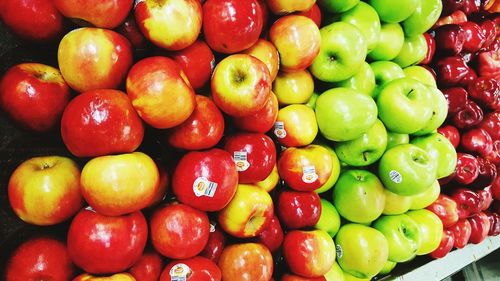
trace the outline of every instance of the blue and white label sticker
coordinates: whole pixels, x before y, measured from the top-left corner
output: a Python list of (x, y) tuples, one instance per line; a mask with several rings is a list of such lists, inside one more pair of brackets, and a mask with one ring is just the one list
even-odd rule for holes
[(209, 181), (207, 178), (203, 177), (199, 177), (194, 181), (193, 186), (193, 190), (196, 196), (198, 197), (205, 196), (209, 197), (213, 197), (216, 191), (218, 184), (214, 182)]

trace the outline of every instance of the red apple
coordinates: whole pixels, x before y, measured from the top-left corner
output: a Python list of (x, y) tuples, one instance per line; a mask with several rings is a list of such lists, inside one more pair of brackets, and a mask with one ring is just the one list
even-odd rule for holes
[(240, 117), (233, 117), (233, 125), (237, 128), (241, 130), (252, 132), (261, 133), (265, 133), (272, 129), (274, 125), (278, 115), (278, 111), (279, 107), (277, 98), (275, 94), (271, 92), (267, 99), (263, 108), (256, 112), (256, 113)]
[(318, 145), (310, 145), (298, 148), (290, 147), (283, 151), (278, 162), (278, 173), (288, 186), (297, 191), (312, 191), (319, 188), (327, 181), (331, 174), (333, 169), (330, 153), (326, 148)]
[(130, 43), (125, 37), (114, 31), (105, 29), (84, 27), (72, 31), (66, 34), (60, 42), (58, 52), (58, 61), (60, 70), (64, 79), (70, 87), (79, 92), (100, 89), (111, 89), (118, 88), (123, 82), (132, 63), (132, 52)]
[(132, 9), (133, 0), (55, 0), (53, 1), (57, 8), (65, 17), (70, 18), (80, 25), (85, 26), (89, 25), (102, 28), (113, 29), (122, 23)]
[[(478, 76), (475, 71), (471, 68), (469, 68), (464, 76), (458, 83), (457, 86), (464, 87), (468, 87), (469, 84), (473, 81), (478, 78)], [(472, 57), (468, 57), (471, 59), (472, 59)], [(471, 61), (467, 62), (468, 63)]]
[(459, 82), (467, 73), (469, 69), (468, 65), (466, 63), (462, 57), (458, 56), (452, 56), (446, 57), (440, 59), (436, 64), (434, 69), (435, 69), (438, 79), (438, 84), (442, 87), (448, 87), (453, 86)]
[(476, 158), (472, 155), (464, 153), (457, 153), (457, 163), (454, 178), (458, 183), (466, 185), (471, 183), (478, 177), (479, 173), (479, 164)]
[(302, 147), (311, 144), (315, 139), (318, 133), (318, 127), (315, 113), (312, 108), (304, 104), (292, 104), (280, 109), (274, 125), (273, 133), (276, 138), (277, 142), (286, 147)]
[(153, 250), (146, 250), (142, 255), (138, 261), (128, 270), (133, 277), (138, 281), (157, 281), (159, 278), (163, 268), (163, 260), (161, 256), (157, 252)]
[(295, 13), (298, 15), (300, 15), (305, 16), (313, 20), (316, 25), (320, 28), (322, 19), (321, 11), (317, 3), (315, 3), (309, 10), (298, 12)]
[(449, 114), (455, 113), (463, 109), (464, 109), (465, 106), (468, 99), (468, 94), (466, 90), (464, 88), (460, 87), (451, 87), (453, 88), (444, 89), (442, 92), (446, 99), (448, 103), (448, 110)]
[(460, 24), (460, 25), (464, 31), (466, 40), (463, 45), (463, 50), (467, 52), (475, 52), (479, 51), (485, 42), (486, 38), (482, 27), (475, 23), (471, 21), (467, 21)]
[(489, 236), (496, 236), (500, 234), (500, 216), (496, 213), (491, 212), (489, 211), (485, 211), (485, 213), (490, 221), (490, 229), (488, 233)]
[(471, 235), (471, 226), (470, 222), (466, 219), (460, 219), (456, 224), (449, 228), (449, 230), (453, 233), (454, 241), (454, 247), (458, 249), (460, 249), (464, 247), (468, 242)]
[(460, 137), (459, 132), (457, 128), (451, 125), (445, 125), (437, 129), (438, 133), (439, 133), (446, 137), (452, 144), (455, 148), (457, 148), (460, 142)]
[(83, 93), (74, 98), (67, 106), (64, 111), (61, 122), (61, 133), (64, 143), (70, 152), (76, 156), (81, 157), (90, 157), (118, 153), (124, 153), (133, 152), (141, 144), (144, 133), (144, 127), (141, 120), (135, 111), (129, 99), (123, 92), (115, 90), (96, 90)]
[(478, 194), (468, 189), (464, 188), (458, 188), (452, 193), (451, 198), (455, 201), (457, 205), (458, 215), (460, 219), (464, 219), (480, 211), (480, 198)]
[(484, 20), (480, 22), (479, 23), (481, 28), (482, 28), (485, 38), (482, 48), (484, 49), (488, 48), (491, 44), (499, 40), (495, 40), (496, 38), (496, 27), (495, 23), (491, 20)]
[(294, 229), (312, 227), (319, 221), (322, 209), (319, 195), (312, 191), (306, 192), (285, 190), (280, 193), (277, 204), (277, 209), (280, 219), (288, 229)]
[(261, 244), (255, 243), (244, 243), (240, 244), (234, 244), (225, 248), (219, 260), (218, 265), (222, 273), (222, 281), (232, 281), (236, 280), (241, 281), (267, 281), (271, 279), (273, 271), (273, 258), (269, 250)]
[(144, 49), (148, 46), (148, 42), (147, 40), (141, 32), (137, 24), (133, 15), (134, 14), (129, 14), (129, 15), (125, 20), (116, 30), (121, 34), (127, 38), (131, 44), (135, 49)]
[(479, 127), (487, 131), (493, 140), (500, 140), (500, 112), (490, 112), (485, 115), (483, 119), (479, 125)]
[[(448, 15), (443, 17), (440, 17), (436, 22), (433, 27), (437, 27), (448, 24), (457, 24), (468, 21), (467, 20), (467, 16), (463, 11), (459, 10), (455, 10), (455, 11)], [(453, 1), (464, 1), (462, 0), (450, 0)]]
[(273, 169), (276, 163), (276, 148), (271, 138), (266, 135), (258, 133), (238, 133), (226, 137), (225, 142), (224, 149), (232, 155), (238, 172), (238, 183), (254, 183), (266, 179)]
[(194, 91), (189, 82), (180, 65), (172, 59), (158, 56), (142, 59), (133, 66), (128, 74), (126, 81), (126, 85), (127, 93), (135, 109), (144, 121), (148, 124), (156, 128), (163, 129), (170, 128), (179, 125), (188, 119), (194, 110), (196, 104)]
[(497, 176), (493, 182), (492, 181), (491, 188), (492, 194), (495, 201), (500, 201), (500, 166), (497, 166)]
[(477, 193), (479, 197), (480, 202), (479, 203), (479, 209), (480, 211), (484, 211), (488, 209), (491, 205), (493, 201), (493, 199), (491, 189), (490, 187), (486, 187), (486, 188), (479, 190)]
[(52, 129), (59, 125), (62, 113), (69, 101), (70, 97), (70, 91), (58, 69), (52, 67), (47, 65), (36, 63), (23, 63), (11, 67), (4, 75), (0, 81), (0, 108), (16, 123), (22, 127), (35, 132), (44, 132)]
[(480, 128), (474, 128), (462, 134), (461, 139), (461, 144), (463, 151), (484, 156), (488, 154), (492, 151), (493, 147), (493, 142), (489, 134), (484, 130)]
[(11, 175), (8, 184), (8, 194), (10, 205), (13, 210), (19, 218), (28, 223), (39, 225), (52, 225), (60, 223), (68, 219), (78, 212), (83, 205), (83, 199), (80, 186), (80, 169), (77, 164), (72, 159), (58, 156), (44, 156), (29, 159), (20, 164)]
[(185, 259), (193, 257), (199, 254), (204, 248), (208, 241), (210, 226), (207, 214), (187, 205), (176, 203), (171, 204), (162, 206), (155, 210), (151, 217), (150, 224), (151, 241), (155, 249), (164, 256), (174, 259)]
[(209, 80), (215, 65), (215, 60), (213, 52), (205, 42), (201, 40), (197, 40), (188, 47), (182, 50), (170, 53), (169, 56), (179, 63), (193, 88), (198, 89), (202, 88)]
[(436, 47), (442, 55), (456, 55), (461, 52), (466, 39), (466, 34), (464, 30), (460, 25), (456, 24), (448, 24), (437, 27), (434, 31), (435, 33)]
[(74, 276), (75, 268), (70, 258), (65, 243), (51, 237), (36, 237), (28, 240), (15, 249), (9, 258), (5, 267), (5, 275), (4, 277), (6, 281), (37, 280), (69, 280)]
[[(495, 50), (491, 50), (484, 52), (479, 53), (478, 58), (478, 75), (485, 77), (494, 77), (498, 78), (500, 75), (500, 47)], [(496, 42), (500, 41), (497, 36), (497, 39), (494, 44), (490, 45), (490, 47), (497, 43)]]
[(484, 158), (488, 160), (492, 163), (498, 166), (500, 166), (500, 140), (496, 140), (494, 141), (493, 142), (493, 148), (491, 152), (484, 156)]
[(284, 237), (284, 233), (279, 220), (274, 214), (268, 224), (263, 230), (263, 231), (258, 234), (256, 238), (256, 241), (266, 246), (271, 252), (275, 252), (281, 247)]
[(54, 1), (42, 0), (4, 0), (0, 5), (0, 18), (4, 24), (12, 30), (18, 36), (27, 40), (43, 42), (52, 41), (59, 38), (63, 34), (64, 28), (64, 22), (63, 17), (56, 8)]
[(497, 176), (497, 169), (495, 165), (488, 160), (486, 159), (481, 157), (477, 157), (478, 164), (478, 177), (468, 186), (477, 190), (480, 189), (487, 188), (485, 187), (490, 187), (496, 178)]
[(278, 51), (274, 45), (270, 42), (266, 40), (259, 39), (253, 46), (243, 52), (244, 54), (248, 54), (253, 56), (265, 63), (269, 71), (272, 81), (274, 81), (278, 73), (279, 67), (279, 55)]
[(170, 1), (142, 0), (144, 1), (136, 1), (134, 8), (134, 13), (137, 24), (144, 36), (154, 44), (162, 48), (169, 50), (180, 50), (189, 46), (195, 42), (201, 30), (202, 22), (202, 10), (200, 2), (196, 0)]
[(478, 244), (483, 241), (487, 236), (490, 229), (490, 221), (486, 214), (482, 213), (484, 212), (480, 212), (478, 213), (473, 215), (467, 219), (469, 222), (471, 226), (471, 235), (469, 241), (469, 242), (474, 244)]
[(199, 152), (195, 151), (185, 154), (179, 162), (173, 175), (172, 185), (173, 191), (179, 201), (201, 210), (211, 212), (220, 210), (226, 206), (231, 200), (235, 194), (238, 182), (238, 172), (231, 156), (228, 152), (215, 148), (213, 149)]
[(236, 0), (207, 0), (203, 6), (203, 30), (206, 41), (212, 50), (217, 52), (227, 54), (231, 54), (239, 52), (249, 48), (257, 42), (263, 27), (263, 14), (261, 6), (257, 0), (248, 0), (244, 1)]
[(464, 108), (455, 113), (451, 118), (452, 123), (459, 129), (470, 128), (477, 125), (482, 121), (483, 117), (483, 112), (481, 108), (473, 100), (468, 100), (465, 105)]
[(177, 260), (173, 261), (166, 266), (163, 271), (159, 280), (160, 281), (182, 280), (189, 281), (220, 281), (222, 277), (221, 271), (216, 264), (212, 261), (204, 257), (197, 256), (187, 259)]
[(434, 55), (436, 51), (436, 41), (429, 33), (425, 33), (423, 34), (426, 40), (427, 46), (427, 51), (425, 57), (420, 63), (422, 65), (426, 65), (430, 63), (434, 57)]
[(475, 12), (477, 12), (479, 11), (480, 1), (472, 0), (463, 0), (463, 5), (459, 8), (467, 15), (469, 15)]
[(216, 223), (212, 222), (210, 224), (210, 232), (208, 241), (204, 249), (199, 255), (207, 258), (215, 263), (217, 263), (224, 248), (226, 244), (226, 236), (219, 226)]
[(455, 241), (454, 243), (455, 237), (454, 239), (453, 232), (449, 229), (444, 229), (441, 241), (437, 249), (432, 252), (429, 254), (432, 258), (436, 259), (445, 257), (452, 249), (453, 248)]
[(324, 276), (319, 277), (315, 278), (309, 278), (296, 275), (294, 275), (286, 273), (282, 276), (281, 281), (327, 281)]
[(139, 260), (143, 252), (148, 236), (148, 228), (146, 220), (144, 216), (141, 212), (136, 212), (126, 215), (114, 217), (103, 216), (88, 208), (80, 211), (75, 217), (71, 223), (68, 231), (67, 238), (68, 251), (71, 258), (75, 264), (86, 272), (93, 274), (106, 274), (120, 272), (126, 270)]
[(468, 91), (470, 98), (477, 102), (479, 104), (490, 109), (495, 110), (500, 109), (500, 81), (493, 77), (480, 77), (472, 81), (468, 86)]
[(224, 118), (221, 112), (212, 100), (206, 96), (196, 95), (196, 105), (193, 112), (186, 121), (175, 127), (171, 128), (168, 132), (167, 140), (170, 145), (176, 148), (191, 150), (198, 150), (211, 148), (217, 144), (223, 136), (225, 125)]
[(457, 204), (453, 199), (446, 195), (440, 194), (438, 198), (431, 205), (426, 208), (436, 214), (442, 221), (445, 228), (450, 227), (456, 223), (459, 219), (458, 213)]

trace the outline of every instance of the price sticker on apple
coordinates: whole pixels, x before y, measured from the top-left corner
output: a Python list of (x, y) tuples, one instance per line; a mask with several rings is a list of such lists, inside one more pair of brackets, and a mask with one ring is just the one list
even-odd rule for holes
[(241, 172), (245, 171), (250, 167), (250, 163), (247, 160), (247, 152), (245, 151), (235, 151), (233, 154), (234, 163), (235, 163), (237, 170), (237, 171)]
[(342, 248), (338, 243), (336, 246), (336, 252), (337, 258), (342, 258), (343, 254)]
[(214, 182), (209, 181), (207, 178), (203, 177), (199, 177), (194, 181), (193, 186), (193, 190), (196, 196), (198, 197), (205, 196), (209, 197), (213, 197), (216, 191), (218, 184)]
[(303, 174), (302, 178), (303, 182), (307, 183), (311, 183), (315, 182), (318, 178), (318, 176), (315, 170), (315, 166), (313, 165), (309, 166), (304, 166), (303, 169)]
[(284, 122), (282, 121), (277, 121), (274, 126), (274, 134), (279, 138), (285, 138), (287, 134), (285, 129), (284, 126)]
[(191, 270), (186, 264), (180, 263), (175, 265), (171, 268), (169, 273), (171, 277), (170, 281), (186, 281), (189, 276), (190, 274), (191, 276)]
[(389, 176), (392, 181), (397, 184), (398, 184), (402, 182), (402, 175), (398, 172), (394, 170), (392, 170), (389, 172)]

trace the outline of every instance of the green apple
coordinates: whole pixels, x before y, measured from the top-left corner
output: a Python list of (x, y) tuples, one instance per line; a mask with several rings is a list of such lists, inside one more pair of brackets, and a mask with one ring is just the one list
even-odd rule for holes
[(404, 73), (405, 73), (405, 77), (412, 78), (419, 81), (428, 86), (434, 87), (436, 88), (437, 87), (436, 80), (434, 76), (429, 70), (422, 66), (414, 65), (413, 66), (409, 66), (403, 69)]
[(358, 72), (354, 74), (351, 78), (335, 83), (334, 83), (336, 87), (343, 87), (348, 88), (355, 89), (369, 96), (372, 96), (375, 88), (375, 77), (373, 71), (368, 63), (363, 62)]
[(373, 223), (372, 227), (380, 231), (384, 235), (388, 242), (389, 252), (388, 260), (395, 262), (405, 262), (414, 258), (421, 245), (419, 225), (408, 216), (404, 214), (398, 215), (382, 216)]
[(386, 275), (388, 274), (396, 267), (397, 263), (388, 260), (382, 269), (379, 273), (381, 275)]
[(422, 192), (415, 195), (411, 196), (412, 202), (410, 208), (410, 210), (417, 210), (425, 208), (432, 204), (438, 197), (440, 193), (440, 187), (439, 183), (436, 179), (431, 185)]
[(324, 277), (326, 280), (327, 281), (345, 281), (344, 278), (342, 269), (340, 267), (337, 262), (334, 262), (331, 269), (324, 275)]
[(407, 212), (407, 215), (415, 221), (419, 227), (419, 231), (420, 235), (421, 245), (417, 252), (417, 255), (425, 255), (437, 249), (440, 244), (442, 238), (443, 230), (443, 226), (442, 222), (437, 215), (430, 211), (426, 209), (421, 209)]
[(398, 1), (390, 0), (370, 0), (369, 3), (377, 12), (381, 20), (385, 22), (392, 23), (397, 23), (403, 21), (412, 15), (416, 11), (419, 1), (420, 0), (396, 0)]
[(361, 136), (373, 126), (377, 119), (377, 106), (372, 98), (356, 90), (345, 88), (334, 88), (322, 93), (317, 99), (315, 111), (318, 125), (321, 133), (326, 139), (334, 141), (345, 141), (355, 139)]
[(353, 8), (355, 6), (361, 1), (359, 0), (318, 0), (318, 4), (329, 12), (332, 13), (341, 13)]
[(387, 189), (384, 189), (385, 198), (385, 204), (384, 209), (382, 213), (385, 215), (397, 215), (405, 213), (410, 209), (412, 202), (412, 197), (410, 196), (402, 196), (392, 192)]
[(402, 22), (402, 25), (406, 36), (414, 36), (420, 34), (422, 34), (431, 28), (436, 22), (439, 18), (442, 11), (442, 0), (420, 0), (414, 13), (409, 17)]
[(358, 278), (346, 272), (343, 272), (343, 279), (341, 280), (348, 281), (369, 281), (372, 279), (370, 278)]
[(437, 163), (437, 167), (436, 178), (439, 179), (448, 176), (454, 172), (457, 162), (457, 155), (456, 151), (454, 147), (448, 139), (444, 136), (438, 133), (433, 133), (431, 134), (414, 138), (410, 143), (419, 147), (425, 150), (433, 161)]
[(319, 94), (317, 92), (313, 92), (313, 93), (305, 105), (309, 107), (314, 110), (316, 106), (316, 102), (318, 97), (319, 97)]
[(340, 20), (343, 22), (349, 23), (357, 27), (361, 32), (366, 42), (368, 52), (374, 49), (377, 44), (379, 40), (381, 28), (380, 18), (376, 11), (373, 7), (366, 3), (361, 1), (356, 6), (340, 15)]
[(321, 199), (321, 214), (318, 222), (314, 227), (318, 229), (322, 230), (326, 232), (332, 237), (334, 237), (338, 231), (340, 227), (340, 218), (339, 214), (333, 204), (325, 199)]
[(373, 60), (380, 61), (392, 60), (399, 54), (403, 46), (404, 40), (405, 39), (403, 30), (401, 26), (397, 23), (382, 23), (381, 27), (380, 38), (377, 44), (373, 50), (367, 56)]
[(386, 150), (387, 150), (397, 145), (410, 143), (409, 142), (409, 136), (408, 134), (404, 134), (396, 133), (388, 131), (387, 133), (388, 135), (387, 145)]
[(388, 258), (388, 242), (384, 235), (376, 229), (359, 224), (351, 223), (342, 226), (339, 230), (335, 238), (335, 242), (337, 246), (337, 260), (343, 271), (357, 278), (371, 278), (380, 272)]
[(396, 79), (405, 77), (404, 73), (401, 67), (395, 63), (391, 61), (378, 61), (370, 63), (370, 67), (371, 67), (375, 76), (376, 88), (372, 95), (376, 100), (381, 87), (385, 84), (391, 81)]
[(333, 199), (334, 206), (342, 217), (352, 222), (361, 223), (370, 223), (379, 217), (384, 209), (385, 201), (384, 187), (375, 174), (365, 170), (347, 170), (342, 172), (334, 188)]
[(424, 59), (427, 52), (427, 43), (425, 38), (423, 34), (418, 34), (411, 37), (405, 37), (403, 45), (399, 54), (392, 60), (403, 68), (412, 65), (417, 64)]
[(323, 27), (320, 31), (321, 37), (320, 51), (310, 67), (311, 73), (319, 80), (327, 82), (336, 82), (348, 79), (357, 72), (365, 60), (367, 52), (366, 42), (361, 33), (356, 27), (350, 24), (342, 22), (336, 22)]
[(383, 154), (386, 149), (387, 143), (387, 132), (382, 122), (377, 119), (374, 125), (366, 132), (361, 136), (353, 140), (337, 143), (335, 146), (335, 151), (339, 159), (351, 166), (355, 166), (357, 167), (370, 165), (376, 162)]
[(406, 134), (410, 134), (422, 129), (428, 124), (432, 116), (432, 107), (430, 106), (433, 100), (432, 94), (427, 86), (414, 79), (408, 78), (400, 78), (386, 83), (380, 90), (377, 101), (379, 117), (389, 131)]
[(332, 172), (330, 176), (326, 182), (319, 188), (315, 190), (313, 190), (317, 193), (323, 193), (333, 188), (339, 177), (341, 168), (339, 159), (338, 158), (333, 148), (332, 148), (328, 145), (327, 144), (322, 142), (316, 141), (315, 143), (327, 149), (330, 154), (332, 161)]
[(442, 92), (438, 88), (434, 87), (428, 87), (431, 94), (433, 100), (430, 106), (432, 109), (432, 114), (431, 118), (425, 127), (412, 134), (418, 136), (428, 134), (436, 131), (445, 121), (448, 114), (448, 103)]
[(406, 196), (418, 194), (428, 188), (436, 179), (436, 173), (437, 165), (425, 150), (412, 144), (403, 144), (394, 147), (386, 151), (380, 160), (379, 165), (379, 178), (387, 189), (396, 194)]

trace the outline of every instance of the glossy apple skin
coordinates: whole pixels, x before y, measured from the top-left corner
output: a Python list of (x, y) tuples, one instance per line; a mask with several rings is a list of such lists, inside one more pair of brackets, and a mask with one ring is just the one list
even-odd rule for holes
[(80, 21), (84, 21), (84, 25), (89, 25), (102, 28), (113, 29), (123, 22), (132, 8), (133, 0), (107, 0), (103, 1), (99, 0), (95, 1), (81, 0), (54, 0), (53, 2), (61, 14), (68, 18), (74, 19)]
[(51, 237), (36, 237), (23, 242), (10, 256), (5, 268), (5, 275), (4, 277), (6, 281), (35, 280), (69, 280), (73, 277), (76, 270), (69, 256), (68, 251), (64, 243)]
[(256, 238), (256, 242), (260, 243), (267, 247), (271, 252), (276, 252), (281, 246), (283, 242), (284, 237), (284, 233), (279, 220), (277, 216), (273, 215), (266, 227), (258, 234)]
[(493, 197), (495, 201), (500, 201), (500, 176), (498, 176), (500, 173), (500, 166), (497, 166), (497, 176), (491, 185), (491, 190)]
[(303, 70), (310, 66), (315, 58), (319, 54), (321, 38), (318, 26), (311, 19), (304, 16), (294, 15), (288, 15), (281, 18), (274, 22), (270, 29), (269, 34), (270, 41), (276, 46), (280, 54), (280, 58), (281, 70), (286, 71), (292, 71)]
[(199, 0), (163, 1), (146, 0), (144, 1), (136, 1), (133, 8), (136, 21), (142, 33), (147, 38), (154, 44), (162, 48), (169, 50), (180, 50), (189, 46), (195, 42), (201, 30), (202, 20), (202, 8)]
[(153, 250), (146, 250), (139, 259), (128, 271), (136, 280), (141, 281), (156, 281), (158, 280), (163, 269), (163, 259), (160, 254)]
[(470, 98), (474, 100), (479, 104), (489, 109), (496, 110), (500, 109), (500, 82), (497, 78), (493, 77), (480, 77), (468, 83), (468, 91)]
[(126, 83), (127, 93), (135, 109), (144, 121), (148, 124), (156, 128), (163, 129), (170, 128), (179, 125), (189, 118), (194, 110), (196, 104), (194, 91), (189, 82), (180, 65), (172, 59), (159, 56), (154, 56), (143, 59), (134, 64), (127, 76)]
[(249, 48), (256, 43), (261, 33), (263, 26), (263, 15), (261, 7), (257, 0), (242, 1), (236, 0), (207, 0), (203, 6), (203, 30), (206, 41), (213, 51), (225, 54), (231, 54), (239, 52)]
[(170, 145), (176, 148), (188, 150), (197, 150), (208, 149), (216, 145), (221, 139), (224, 133), (225, 123), (222, 113), (211, 99), (205, 96), (200, 95), (196, 95), (196, 104), (193, 113), (181, 124), (170, 129), (167, 134), (167, 140)]
[(495, 140), (493, 143), (493, 148), (491, 152), (484, 156), (484, 158), (485, 158), (494, 164), (498, 166), (500, 166), (500, 140)]
[(464, 247), (468, 242), (471, 235), (471, 226), (470, 222), (466, 219), (460, 219), (456, 224), (449, 228), (453, 234), (454, 238), (454, 247), (458, 249), (460, 249)]
[(426, 40), (427, 46), (427, 52), (424, 59), (419, 63), (422, 65), (426, 65), (430, 63), (434, 57), (434, 55), (436, 51), (436, 40), (431, 36), (427, 33), (424, 33), (424, 36)]
[(64, 109), (68, 103), (70, 98), (70, 91), (61, 74), (58, 69), (47, 65), (36, 63), (22, 63), (12, 67), (5, 73), (0, 81), (0, 107), (13, 121), (22, 127), (31, 131), (38, 132), (46, 132), (58, 126)]
[(465, 105), (463, 109), (460, 110), (451, 116), (451, 120), (454, 125), (459, 129), (470, 128), (479, 124), (483, 119), (484, 114), (482, 109), (473, 100), (468, 100)]
[(145, 49), (149, 44), (147, 40), (141, 32), (134, 18), (133, 14), (129, 14), (125, 20), (121, 25), (116, 28), (116, 31), (126, 37), (129, 41), (134, 49)]
[(471, 21), (466, 21), (468, 22), (461, 23), (460, 25), (464, 31), (466, 39), (463, 46), (463, 50), (467, 52), (477, 52), (482, 47), (486, 40), (484, 31), (483, 30), (478, 24)]
[(36, 157), (26, 160), (17, 167), (11, 175), (8, 184), (8, 196), (11, 207), (17, 216), (27, 223), (38, 225), (52, 225), (60, 223), (68, 219), (78, 212), (83, 205), (83, 199), (80, 186), (80, 169), (77, 164), (69, 158), (57, 156), (46, 156), (42, 157)]
[(482, 212), (473, 215), (467, 219), (471, 225), (471, 235), (469, 239), (469, 242), (474, 244), (478, 244), (482, 242), (488, 235), (488, 233), (490, 229), (490, 221), (487, 216), (487, 215)]
[(453, 56), (449, 57), (445, 57), (440, 59), (437, 63), (434, 69), (435, 69), (438, 79), (438, 84), (442, 87), (448, 87), (453, 86), (456, 84), (466, 75), (469, 68), (465, 61), (459, 56)]
[(80, 157), (90, 157), (118, 153), (124, 153), (133, 152), (141, 144), (144, 134), (144, 127), (141, 120), (135, 111), (129, 99), (123, 92), (115, 90), (103, 90), (105, 89), (85, 92), (72, 99), (63, 112), (61, 123), (61, 132), (62, 138), (66, 146), (73, 155)]
[(457, 148), (460, 142), (460, 136), (459, 132), (457, 128), (451, 125), (446, 125), (437, 129), (438, 133), (439, 133), (446, 137), (452, 144), (455, 148)]
[[(497, 49), (492, 51), (480, 52), (478, 56), (478, 75), (485, 77), (498, 77), (500, 74), (500, 50), (497, 46)], [(498, 44), (496, 40), (494, 44)]]
[(458, 188), (452, 193), (451, 197), (457, 204), (458, 215), (460, 219), (464, 219), (480, 211), (480, 199), (479, 195), (475, 192), (471, 190), (464, 188)]
[[(210, 225), (207, 214), (184, 204), (173, 203), (168, 205), (161, 206), (155, 210), (150, 220), (150, 231), (151, 241), (155, 249), (162, 255), (172, 259), (184, 259), (193, 257), (199, 254), (204, 248), (208, 241)], [(181, 243), (178, 241), (184, 241)]]
[(468, 93), (464, 88), (460, 87), (451, 87), (453, 88), (444, 89), (442, 92), (446, 99), (448, 103), (448, 110), (449, 114), (455, 113), (463, 109), (468, 99)]
[(491, 152), (493, 148), (493, 141), (490, 135), (484, 130), (480, 128), (474, 128), (464, 133), (461, 137), (461, 146), (463, 151), (484, 156)]
[(493, 195), (492, 197), (491, 187), (487, 187), (478, 191), (477, 193), (480, 199), (479, 206), (479, 210), (482, 211), (486, 211), (491, 205), (493, 201)]
[(495, 180), (497, 176), (497, 169), (495, 165), (495, 164), (484, 158), (480, 157), (476, 157), (476, 158), (478, 162), (478, 177), (468, 186), (471, 188), (478, 190), (480, 190), (491, 186)]
[(485, 213), (490, 221), (490, 229), (488, 233), (489, 236), (496, 236), (500, 234), (500, 216), (496, 213), (495, 213), (488, 211), (483, 212)]
[(294, 230), (287, 233), (284, 239), (283, 246), (283, 255), (291, 271), (295, 274), (305, 277), (314, 278), (322, 276), (330, 270), (335, 260), (335, 245), (331, 237), (325, 232), (321, 230), (306, 231), (300, 230)]
[(189, 271), (187, 272), (186, 281), (220, 281), (222, 277), (221, 271), (215, 263), (207, 258), (197, 256), (187, 259), (173, 261), (166, 266), (163, 271), (159, 280), (160, 281), (170, 281), (174, 278), (171, 273), (172, 268), (177, 267), (181, 264), (188, 267)]
[(106, 276), (94, 276), (90, 274), (86, 273), (83, 273), (74, 278), (72, 281), (136, 281), (136, 280), (131, 274), (127, 273), (118, 273)]
[(454, 243), (454, 238), (453, 233), (452, 231), (448, 229), (444, 229), (443, 232), (442, 239), (438, 248), (429, 254), (432, 258), (437, 259), (444, 257), (452, 250)]
[(312, 191), (306, 192), (285, 190), (280, 193), (277, 204), (278, 215), (285, 226), (289, 229), (297, 229), (315, 226), (319, 220), (321, 214), (322, 208), (319, 195)]
[[(278, 162), (278, 172), (281, 178), (293, 189), (299, 191), (312, 191), (321, 187), (328, 179), (332, 173), (333, 167), (330, 153), (324, 147), (317, 145), (309, 145), (307, 146), (298, 148), (290, 147), (283, 151)], [(314, 172), (309, 175), (305, 174), (303, 169), (310, 166), (314, 166)], [(308, 178), (308, 176), (312, 176), (312, 178)]]
[(219, 259), (222, 252), (226, 245), (226, 234), (221, 230), (220, 226), (216, 225), (215, 223), (211, 222), (210, 232), (207, 244), (203, 250), (199, 255), (207, 258), (215, 263), (217, 263)]
[(315, 3), (309, 10), (298, 12), (295, 13), (298, 15), (300, 15), (305, 16), (309, 18), (314, 21), (314, 22), (318, 27), (319, 28), (321, 27), (322, 17), (321, 11), (317, 3)]
[(245, 166), (241, 161), (234, 160), (238, 173), (238, 183), (252, 183), (264, 180), (272, 171), (276, 163), (276, 148), (271, 138), (264, 134), (250, 133), (238, 133), (226, 137), (225, 142), (224, 149), (232, 155), (235, 160), (235, 153), (240, 152), (245, 152), (247, 160), (249, 166)]
[(490, 136), (491, 136), (493, 140), (500, 140), (500, 112), (490, 112), (485, 115), (483, 119), (479, 125), (479, 127), (487, 131)]
[(188, 47), (182, 50), (170, 53), (169, 56), (179, 63), (187, 77), (191, 85), (195, 89), (200, 89), (208, 82), (215, 66), (215, 60), (213, 52), (203, 40), (197, 40)]
[(90, 209), (82, 209), (75, 217), (71, 223), (68, 231), (67, 240), (68, 251), (71, 258), (75, 264), (86, 272), (93, 274), (106, 274), (124, 271), (133, 265), (141, 256), (148, 238), (148, 228), (146, 220), (144, 216), (141, 212), (135, 212), (127, 215), (115, 217), (110, 217), (101, 215)]
[(438, 19), (434, 25), (434, 27), (436, 27), (448, 24), (459, 24), (467, 21), (467, 16), (463, 11), (459, 10), (456, 10), (450, 14), (446, 16), (443, 16)]
[(456, 223), (459, 219), (458, 213), (457, 204), (453, 199), (446, 195), (440, 194), (437, 200), (432, 203), (431, 205), (426, 208), (436, 214), (440, 218), (443, 223), (443, 227), (450, 227)]
[(253, 56), (265, 63), (268, 68), (272, 81), (274, 81), (278, 73), (279, 67), (279, 55), (278, 51), (274, 45), (269, 41), (263, 39), (259, 39), (252, 47), (243, 51), (244, 54), (248, 54)]
[[(280, 109), (276, 120), (274, 134), (280, 144), (287, 147), (299, 147), (308, 145), (312, 143), (318, 134), (318, 128), (316, 116), (314, 110), (307, 106), (302, 104), (292, 104)], [(283, 123), (283, 130), (277, 128), (278, 122)]]
[(17, 35), (24, 39), (37, 42), (47, 42), (52, 41), (58, 38), (63, 34), (64, 28), (64, 18), (57, 9), (53, 1), (39, 0), (21, 1), (23, 0), (8, 0), (0, 4), (0, 17), (3, 23), (13, 31)]
[(60, 70), (67, 84), (77, 92), (81, 92), (98, 89), (114, 89), (119, 87), (123, 82), (132, 63), (132, 52), (130, 43), (125, 37), (118, 33), (111, 30), (96, 28), (85, 27), (71, 31), (64, 36), (60, 42), (58, 52), (58, 61)]
[(279, 106), (277, 98), (275, 94), (271, 92), (266, 101), (262, 109), (253, 114), (245, 115), (247, 116), (235, 117), (233, 119), (233, 125), (240, 130), (251, 132), (260, 133), (265, 133), (272, 129), (276, 121), (278, 114)]
[(316, 1), (315, 0), (297, 1), (297, 2), (278, 0), (267, 0), (266, 2), (268, 7), (273, 14), (279, 15), (288, 14), (297, 11), (304, 11), (309, 10)]
[[(217, 148), (197, 152), (196, 151), (190, 152), (184, 155), (178, 164), (173, 175), (172, 185), (173, 191), (179, 201), (201, 210), (210, 212), (220, 210), (228, 204), (235, 194), (238, 182), (238, 172), (231, 156), (228, 152)], [(208, 183), (206, 181), (218, 184), (213, 194), (205, 194), (203, 190), (195, 191), (194, 184), (201, 180), (201, 178), (205, 178), (206, 180), (199, 182), (197, 187), (205, 187)]]
[(225, 248), (219, 260), (218, 265), (222, 273), (222, 281), (232, 281), (236, 280), (243, 281), (267, 281), (271, 279), (273, 271), (273, 258), (269, 250), (261, 244), (255, 243), (243, 243), (241, 244), (234, 244)]
[(464, 0), (443, 0), (442, 2), (443, 6), (441, 16), (446, 16), (452, 14), (454, 11), (459, 10), (461, 9), (464, 4)]
[(466, 40), (466, 34), (464, 30), (460, 25), (456, 24), (449, 24), (440, 26), (434, 30), (435, 34), (435, 38), (439, 52), (443, 55), (456, 55), (460, 53)]
[(457, 163), (454, 178), (458, 183), (466, 185), (471, 183), (478, 177), (479, 171), (479, 164), (476, 158), (472, 155), (464, 153), (457, 153)]

